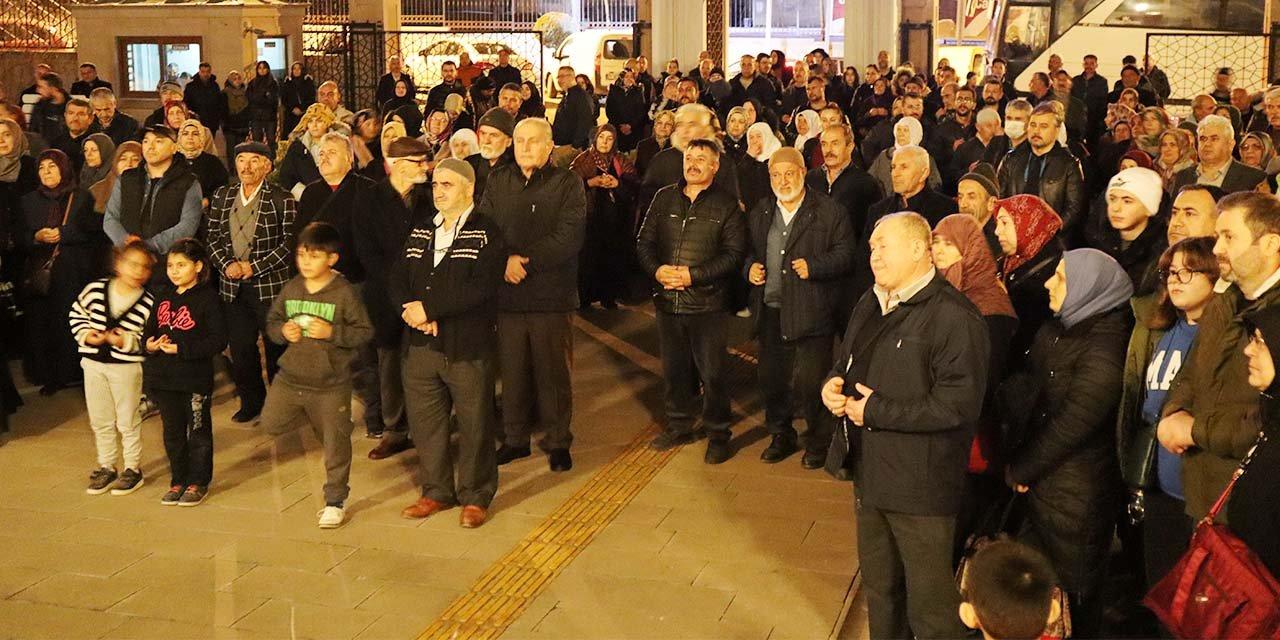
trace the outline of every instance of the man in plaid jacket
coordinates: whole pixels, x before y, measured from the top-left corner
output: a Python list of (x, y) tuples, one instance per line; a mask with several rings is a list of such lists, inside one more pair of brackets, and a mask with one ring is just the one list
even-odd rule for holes
[(266, 179), (273, 166), (268, 147), (261, 142), (244, 142), (235, 147), (235, 164), (240, 183), (219, 188), (210, 200), (206, 235), (212, 262), (219, 275), (220, 294), (225, 306), (234, 381), (240, 401), (240, 409), (233, 417), (234, 422), (250, 422), (260, 413), (266, 394), (258, 342), (261, 335), (265, 344), (268, 381), (274, 376), (283, 348), (265, 337), (265, 319), (274, 299), (293, 275), (294, 220), (297, 204), (287, 191)]

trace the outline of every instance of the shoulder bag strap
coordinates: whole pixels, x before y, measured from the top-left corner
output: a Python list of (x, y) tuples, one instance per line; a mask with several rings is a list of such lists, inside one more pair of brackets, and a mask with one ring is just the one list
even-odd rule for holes
[[(68, 196), (68, 201), (64, 213), (60, 227), (65, 226), (69, 218), (69, 214), (74, 200), (74, 192)], [(54, 249), (46, 263), (46, 268), (51, 268), (54, 262), (60, 253), (61, 241), (55, 244)]]
[(1206, 515), (1202, 523), (1211, 524), (1221, 510), (1226, 504), (1238, 480), (1245, 472), (1255, 456), (1258, 446), (1267, 440), (1265, 430), (1260, 428), (1257, 439), (1233, 473), (1229, 482)]

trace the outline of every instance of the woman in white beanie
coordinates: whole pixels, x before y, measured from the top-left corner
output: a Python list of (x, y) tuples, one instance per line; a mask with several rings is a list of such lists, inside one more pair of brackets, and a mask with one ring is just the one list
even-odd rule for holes
[(1132, 167), (1119, 172), (1109, 182), (1106, 192), (1106, 223), (1091, 225), (1086, 230), (1086, 241), (1089, 246), (1107, 253), (1119, 263), (1132, 280), (1136, 296), (1144, 296), (1154, 291), (1158, 283), (1156, 271), (1159, 258), (1167, 246), (1166, 227), (1159, 214), (1165, 193), (1161, 176), (1153, 170), (1141, 167)]
[[(869, 172), (880, 184), (882, 194), (893, 194), (893, 189), (891, 175), (892, 157), (897, 150), (912, 145), (921, 145), (923, 138), (923, 128), (919, 120), (911, 116), (904, 116), (895, 123), (893, 129), (894, 145), (886, 149), (876, 156)], [(929, 188), (935, 190), (940, 190), (941, 184), (941, 174), (931, 153), (929, 157), (930, 167), (930, 172), (927, 183)]]

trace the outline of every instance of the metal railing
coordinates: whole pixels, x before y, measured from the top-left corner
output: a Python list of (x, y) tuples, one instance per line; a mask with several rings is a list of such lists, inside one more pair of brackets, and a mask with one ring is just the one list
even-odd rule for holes
[(824, 26), (823, 10), (828, 4), (815, 0), (800, 2), (785, 2), (778, 0), (729, 0), (729, 35), (740, 37), (763, 37), (816, 38), (823, 36)]
[(309, 0), (305, 20), (309, 24), (344, 24), (350, 21), (349, 11), (350, 9), (349, 0)]
[(612, 28), (629, 26), (636, 21), (636, 0), (401, 0), (401, 19), (404, 24), (476, 29), (506, 28), (511, 29), (530, 29), (543, 14), (554, 12), (563, 13), (576, 19), (581, 28)]

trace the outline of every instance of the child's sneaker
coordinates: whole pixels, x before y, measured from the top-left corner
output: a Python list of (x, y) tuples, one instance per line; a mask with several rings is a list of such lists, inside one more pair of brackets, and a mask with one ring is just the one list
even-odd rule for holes
[(89, 484), (85, 492), (91, 495), (100, 495), (107, 492), (118, 477), (116, 472), (113, 468), (101, 467), (91, 473)]
[(119, 477), (111, 488), (111, 494), (117, 496), (128, 495), (144, 485), (144, 477), (139, 470), (126, 468)]
[(341, 506), (325, 506), (318, 514), (318, 527), (322, 529), (331, 529), (336, 528), (343, 523), (345, 516), (345, 509)]
[(159, 414), (159, 408), (157, 403), (151, 400), (144, 394), (140, 399), (137, 411), (137, 414), (140, 421), (144, 421), (151, 417)]
[(183, 485), (172, 485), (169, 489), (162, 497), (161, 504), (165, 506), (171, 506), (178, 505), (184, 490)]
[(202, 487), (195, 485), (188, 485), (179, 500), (178, 505), (184, 507), (193, 507), (199, 505), (205, 498), (207, 494), (207, 487)]

